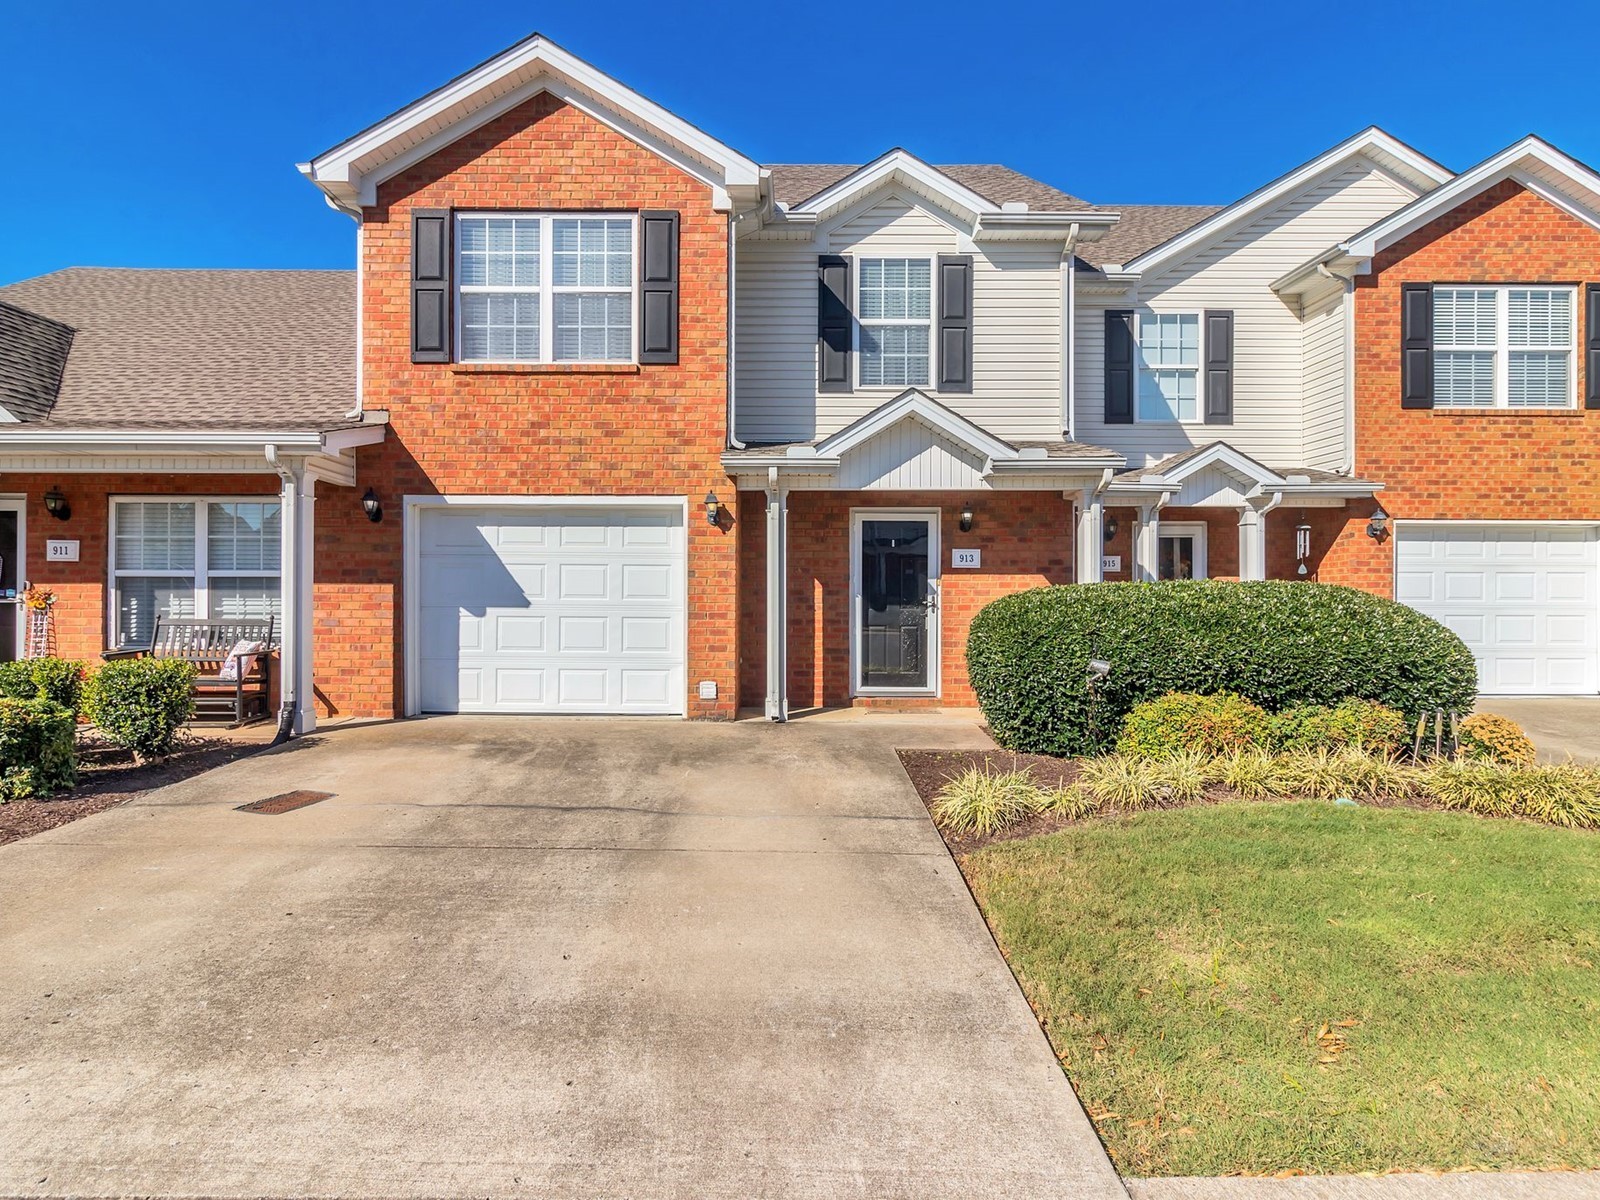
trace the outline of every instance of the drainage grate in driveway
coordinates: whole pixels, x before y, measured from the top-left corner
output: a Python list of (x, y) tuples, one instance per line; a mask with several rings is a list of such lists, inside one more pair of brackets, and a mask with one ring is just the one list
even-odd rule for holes
[(270, 815), (276, 815), (296, 810), (333, 797), (333, 793), (310, 790), (297, 790), (280, 794), (237, 807), (237, 811)]

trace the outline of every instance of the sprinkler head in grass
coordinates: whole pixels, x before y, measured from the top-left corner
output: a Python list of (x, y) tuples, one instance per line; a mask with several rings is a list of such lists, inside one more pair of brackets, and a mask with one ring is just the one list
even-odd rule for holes
[(1359, 803), (1349, 797), (1342, 796), (1336, 798), (1333, 802), (1335, 806), (1344, 807), (1359, 807)]

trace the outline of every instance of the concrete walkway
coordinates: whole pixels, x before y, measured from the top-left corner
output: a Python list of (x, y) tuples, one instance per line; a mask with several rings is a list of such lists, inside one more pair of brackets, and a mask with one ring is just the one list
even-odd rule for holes
[(1559, 762), (1571, 758), (1589, 761), (1600, 760), (1600, 697), (1519, 698), (1507, 697), (1484, 697), (1478, 701), (1477, 711), (1499, 714), (1515, 720), (1523, 727), (1538, 749), (1541, 760)]
[[(1114, 1200), (1125, 1193), (894, 755), (896, 745), (987, 745), (971, 720), (706, 724), (455, 718), (351, 729), (264, 753), (0, 851), (0, 1194), (46, 1195), (822, 1197), (1048, 1196)], [(333, 791), (335, 798), (279, 817), (238, 813), (234, 805), (298, 787)]]
[(1126, 1181), (1132, 1200), (1596, 1200), (1600, 1195), (1600, 1172), (1510, 1172), (1502, 1173), (1404, 1174), (1381, 1176), (1311, 1176), (1282, 1179), (1262, 1178), (1177, 1178)]

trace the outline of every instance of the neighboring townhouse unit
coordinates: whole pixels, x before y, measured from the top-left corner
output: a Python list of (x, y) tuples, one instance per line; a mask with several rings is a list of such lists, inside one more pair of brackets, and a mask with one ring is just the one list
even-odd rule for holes
[[(1600, 181), (1535, 139), (1458, 176), (1378, 130), (1366, 130), (1230, 206), (1097, 206), (999, 165), (934, 166), (898, 148), (865, 165), (760, 165), (536, 35), (302, 165), (329, 203), (356, 221), (356, 272), (65, 271), (0, 289), (0, 605), (29, 581), (54, 589), (58, 649), (80, 657), (146, 640), (159, 616), (278, 617), (283, 701), (298, 730), (326, 715), (480, 711), (773, 716), (830, 704), (970, 704), (963, 654), (971, 616), (999, 594), (1051, 582), (1220, 576), (1341, 581), (1399, 597), (1449, 622), (1476, 650), (1489, 691), (1600, 691), (1595, 543), (1600, 498), (1587, 470), (1600, 351), (1590, 280), (1600, 280)], [(0, 657), (17, 654), (21, 616), (0, 620)]]

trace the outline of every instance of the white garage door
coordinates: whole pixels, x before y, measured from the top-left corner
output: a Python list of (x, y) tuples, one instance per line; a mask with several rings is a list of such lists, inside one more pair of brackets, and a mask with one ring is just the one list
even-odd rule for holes
[(681, 509), (660, 507), (440, 507), (419, 508), (417, 674), (422, 712), (682, 713), (684, 703), (684, 532)]
[(1595, 530), (1582, 527), (1532, 524), (1480, 525), (1404, 523), (1396, 531), (1396, 597), (1446, 625), (1462, 638), (1477, 657), (1480, 690), (1487, 694), (1589, 694), (1600, 688), (1597, 667), (1600, 650)]

